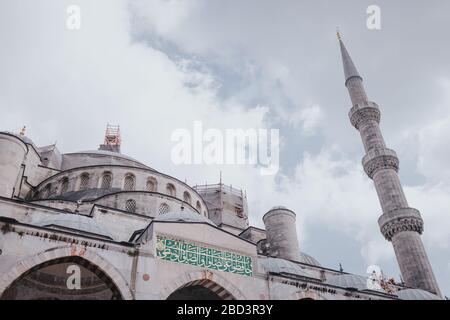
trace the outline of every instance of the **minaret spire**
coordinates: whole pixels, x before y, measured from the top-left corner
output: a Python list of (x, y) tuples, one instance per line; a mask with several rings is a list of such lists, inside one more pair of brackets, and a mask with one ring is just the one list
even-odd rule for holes
[(349, 92), (352, 104), (349, 114), (350, 121), (355, 128), (359, 130), (366, 153), (362, 160), (363, 167), (366, 173), (374, 182), (383, 213), (378, 221), (382, 233), (387, 240), (392, 242), (399, 266), (406, 285), (410, 287), (423, 289), (441, 296), (441, 294), (420, 236), (423, 231), (423, 221), (419, 211), (409, 206), (398, 176), (399, 161), (395, 151), (387, 148), (384, 141), (379, 125), (381, 113), (377, 104), (368, 100), (363, 84), (363, 79), (359, 74), (338, 32), (338, 39), (341, 51), (345, 77), (345, 84)]
[(340, 46), (341, 53), (344, 71), (345, 78), (345, 82), (346, 84), (350, 78), (356, 77), (362, 80), (362, 78), (359, 73), (352, 60), (342, 40), (342, 38), (340, 33), (338, 30), (337, 34)]

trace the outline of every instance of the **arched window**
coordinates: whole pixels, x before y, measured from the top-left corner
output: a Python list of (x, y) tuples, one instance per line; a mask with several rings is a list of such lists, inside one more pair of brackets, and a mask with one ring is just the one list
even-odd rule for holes
[(168, 183), (166, 187), (166, 193), (171, 196), (175, 196), (176, 194), (176, 190), (174, 185), (170, 183)]
[(51, 191), (52, 187), (51, 183), (50, 183), (46, 185), (42, 194), (42, 197), (40, 198), (44, 199), (48, 198), (51, 194)]
[(191, 204), (191, 196), (186, 190), (183, 194), (183, 197), (184, 201), (188, 203), (189, 204)]
[(69, 181), (67, 177), (65, 177), (61, 179), (60, 192), (58, 193), (62, 194), (66, 193), (68, 191), (68, 187)]
[(126, 201), (125, 206), (125, 210), (132, 213), (135, 213), (136, 209), (136, 201), (132, 199), (130, 199)]
[(162, 215), (170, 212), (170, 207), (166, 203), (162, 203), (159, 207), (159, 215)]
[(109, 172), (104, 172), (102, 177), (101, 186), (102, 189), (110, 189), (112, 186), (112, 174)]
[(151, 177), (147, 179), (146, 186), (146, 190), (150, 192), (154, 192), (157, 191), (157, 182), (155, 178)]
[(88, 173), (83, 173), (80, 178), (80, 183), (79, 190), (84, 190), (88, 189), (89, 185), (89, 182), (90, 178)]
[(122, 188), (126, 191), (131, 191), (135, 190), (135, 176), (131, 174), (127, 174), (125, 177), (124, 182), (124, 188)]
[(202, 208), (201, 207), (200, 201), (197, 201), (196, 204), (196, 208), (199, 213), (201, 213), (202, 209), (201, 211)]

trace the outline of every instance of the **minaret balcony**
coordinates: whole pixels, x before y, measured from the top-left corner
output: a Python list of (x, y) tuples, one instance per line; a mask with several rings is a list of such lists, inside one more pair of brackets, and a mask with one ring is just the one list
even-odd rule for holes
[(352, 107), (349, 112), (349, 117), (352, 124), (358, 130), (361, 124), (370, 121), (375, 121), (378, 123), (380, 122), (381, 114), (379, 108), (377, 104), (369, 101), (367, 104), (357, 104)]
[(399, 166), (399, 160), (395, 151), (387, 148), (375, 148), (370, 150), (369, 150), (362, 160), (362, 164), (365, 171), (368, 176), (372, 179), (376, 172), (383, 169), (392, 169), (398, 172)]
[(411, 208), (399, 208), (383, 214), (379, 218), (378, 222), (381, 231), (386, 240), (391, 241), (395, 234), (406, 231), (410, 231), (417, 232), (422, 235), (423, 229), (423, 221), (421, 217), (420, 213), (417, 209)]

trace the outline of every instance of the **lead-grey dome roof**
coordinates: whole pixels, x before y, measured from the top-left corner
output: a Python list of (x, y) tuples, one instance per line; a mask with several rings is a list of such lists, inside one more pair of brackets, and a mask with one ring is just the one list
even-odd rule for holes
[(83, 151), (74, 152), (70, 153), (67, 153), (67, 155), (76, 154), (88, 154), (104, 156), (116, 157), (121, 158), (132, 161), (140, 163), (139, 161), (129, 156), (125, 155), (121, 153), (104, 150), (85, 150)]
[(278, 258), (268, 257), (266, 258), (260, 259), (261, 265), (266, 272), (281, 274), (288, 274), (311, 278), (315, 278), (311, 275), (304, 269), (299, 265), (295, 263), (288, 260)]
[(420, 289), (403, 289), (405, 290), (401, 290), (396, 293), (399, 298), (399, 299), (406, 300), (441, 300), (441, 298), (436, 295), (424, 290)]
[(76, 214), (64, 214), (62, 213), (42, 220), (35, 223), (39, 226), (48, 227), (57, 229), (64, 230), (64, 229), (84, 234), (99, 235), (106, 238), (113, 239), (113, 237), (106, 229), (99, 225), (97, 223), (93, 218), (87, 216)]
[(84, 164), (76, 164), (70, 163), (66, 165), (63, 163), (63, 169), (67, 170), (68, 169), (75, 168), (79, 166), (88, 165), (102, 165), (120, 164), (121, 160), (125, 165), (130, 165), (152, 170), (156, 172), (156, 170), (129, 156), (125, 155), (121, 153), (104, 150), (86, 150), (84, 151), (72, 152), (63, 154), (63, 161), (64, 163), (64, 158), (82, 157), (85, 156), (90, 160), (91, 164), (89, 164), (89, 160)]
[(300, 262), (311, 265), (316, 266), (322, 267), (321, 266), (321, 264), (313, 257), (303, 252), (300, 252)]
[(368, 289), (367, 286), (367, 277), (351, 274), (337, 274), (339, 275), (334, 275), (329, 277), (326, 281), (327, 284), (344, 288), (351, 289), (364, 290)]
[(196, 222), (207, 223), (211, 225), (216, 226), (212, 221), (200, 214), (188, 211), (174, 211), (176, 212), (171, 212), (157, 216), (154, 220), (157, 221), (164, 221), (185, 222)]

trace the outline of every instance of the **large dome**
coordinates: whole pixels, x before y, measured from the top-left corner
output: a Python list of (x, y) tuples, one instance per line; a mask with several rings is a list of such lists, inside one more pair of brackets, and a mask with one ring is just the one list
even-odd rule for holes
[(61, 214), (56, 215), (37, 222), (36, 224), (39, 226), (47, 227), (56, 229), (69, 231), (84, 234), (93, 235), (97, 235), (111, 239), (114, 237), (104, 228), (97, 224), (97, 222), (92, 218), (87, 216), (76, 214), (65, 214), (61, 213)]
[(94, 165), (121, 165), (130, 166), (148, 169), (155, 171), (154, 169), (131, 157), (120, 153), (104, 150), (88, 150), (86, 151), (82, 151), (70, 153), (63, 154), (63, 170), (66, 170), (74, 168), (79, 167)]

